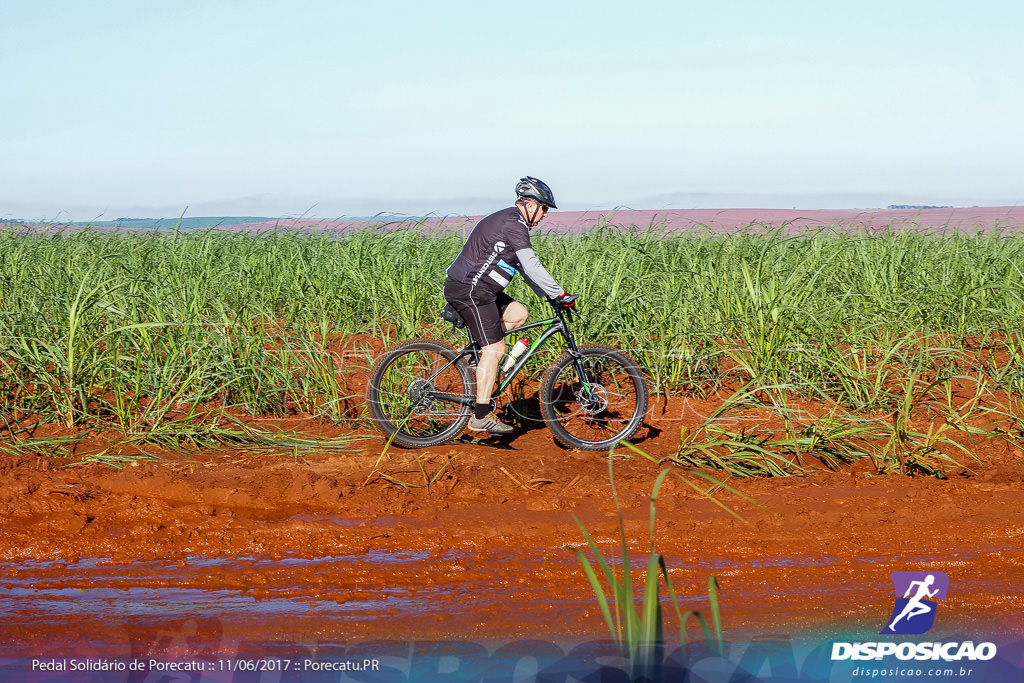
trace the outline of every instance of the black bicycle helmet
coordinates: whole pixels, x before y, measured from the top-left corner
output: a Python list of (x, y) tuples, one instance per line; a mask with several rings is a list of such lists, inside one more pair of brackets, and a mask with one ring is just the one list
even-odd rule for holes
[(544, 182), (536, 178), (528, 177), (521, 178), (516, 187), (516, 193), (519, 199), (532, 199), (550, 208), (557, 209), (552, 191)]

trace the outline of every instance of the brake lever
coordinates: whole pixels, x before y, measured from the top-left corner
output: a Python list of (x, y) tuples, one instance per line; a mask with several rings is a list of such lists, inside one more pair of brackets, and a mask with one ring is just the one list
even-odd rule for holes
[[(569, 324), (573, 322), (574, 318), (573, 312), (574, 308), (563, 303), (557, 299), (548, 297), (548, 301), (557, 312), (563, 313), (567, 316)], [(576, 301), (578, 299), (578, 295), (569, 295), (566, 299), (571, 303)]]

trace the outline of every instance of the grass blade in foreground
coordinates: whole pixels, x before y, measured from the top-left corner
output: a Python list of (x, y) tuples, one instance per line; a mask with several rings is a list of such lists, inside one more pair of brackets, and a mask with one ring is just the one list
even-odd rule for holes
[[(664, 577), (672, 605), (679, 621), (681, 646), (685, 649), (688, 644), (685, 625), (693, 617), (702, 629), (705, 647), (719, 654), (722, 650), (722, 632), (718, 601), (718, 582), (713, 576), (709, 581), (709, 595), (712, 613), (713, 632), (700, 612), (681, 610), (664, 557), (654, 550), (655, 511), (658, 492), (665, 478), (672, 470), (666, 469), (659, 474), (652, 489), (650, 513), (650, 545), (644, 582), (634, 586), (630, 569), (630, 558), (621, 507), (618, 500), (613, 471), (614, 458), (609, 456), (609, 477), (618, 513), (618, 522), (622, 551), (620, 579), (591, 535), (578, 519), (575, 519), (603, 576), (603, 585), (589, 558), (578, 548), (571, 549), (579, 561), (596, 598), (607, 628), (620, 653), (628, 662), (632, 680), (644, 677), (653, 680), (657, 678), (664, 647), (663, 620), (659, 587), (659, 574)], [(705, 496), (714, 499), (709, 492), (703, 492), (690, 482), (686, 482)], [(635, 590), (641, 593), (638, 613)], [(722, 487), (735, 492), (724, 484), (714, 482)], [(631, 449), (643, 452), (627, 443)]]

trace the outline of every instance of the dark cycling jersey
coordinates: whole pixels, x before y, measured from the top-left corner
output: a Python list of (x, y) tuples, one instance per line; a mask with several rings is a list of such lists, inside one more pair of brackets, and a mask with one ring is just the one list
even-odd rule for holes
[(504, 290), (511, 282), (517, 271), (522, 273), (528, 285), (541, 297), (557, 297), (564, 291), (543, 266), (535, 254), (530, 241), (529, 229), (518, 208), (513, 206), (496, 212), (480, 220), (471, 231), (462, 250), (446, 271), (449, 278), (475, 288), (481, 286), (496, 292)]

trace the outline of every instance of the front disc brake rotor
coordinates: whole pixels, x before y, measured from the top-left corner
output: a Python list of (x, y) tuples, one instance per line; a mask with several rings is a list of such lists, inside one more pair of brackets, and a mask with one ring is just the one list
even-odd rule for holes
[(605, 410), (608, 404), (607, 393), (603, 386), (591, 383), (588, 387), (578, 389), (575, 395), (576, 400), (582, 410), (588, 414), (593, 415), (597, 414)]

